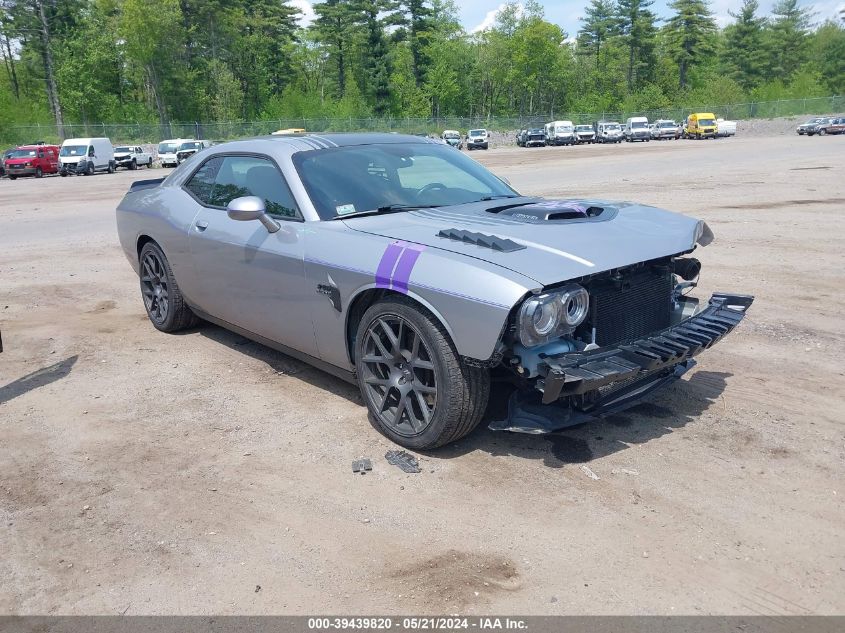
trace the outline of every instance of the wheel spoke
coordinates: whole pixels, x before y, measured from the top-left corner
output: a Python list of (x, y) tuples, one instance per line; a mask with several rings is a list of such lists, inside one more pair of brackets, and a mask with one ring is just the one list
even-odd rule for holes
[(422, 421), (418, 419), (414, 412), (412, 402), (410, 398), (406, 398), (404, 408), (405, 412), (406, 411), (409, 423), (414, 430), (418, 432), (424, 428), (424, 423), (427, 423), (427, 418)]
[(388, 387), (390, 383), (388, 379), (380, 378), (374, 375), (372, 376), (368, 376), (363, 379), (366, 384)]
[[(401, 424), (402, 415), (405, 410), (406, 405), (407, 401), (407, 393), (403, 393), (400, 397), (398, 402), (394, 416), (393, 422), (394, 426), (399, 426), (400, 422)], [(413, 425), (413, 417), (409, 415), (409, 421)]]
[(428, 404), (422, 394), (418, 389), (415, 389), (414, 392), (417, 402), (423, 416), (424, 422), (427, 424), (430, 420), (431, 416), (431, 412)]
[(384, 365), (389, 365), (392, 359), (387, 357), (381, 356), (370, 355), (366, 355), (362, 358), (362, 362), (367, 363), (372, 363)]
[(417, 381), (414, 386), (414, 389), (422, 394), (436, 394), (437, 390), (436, 387), (425, 385)]
[(433, 370), (434, 366), (432, 362), (418, 359), (414, 359), (411, 363), (413, 367), (418, 369)]
[(391, 345), (391, 351), (395, 357), (400, 353), (399, 341), (392, 329), (383, 319), (379, 319), (379, 323), (382, 329), (386, 334)]

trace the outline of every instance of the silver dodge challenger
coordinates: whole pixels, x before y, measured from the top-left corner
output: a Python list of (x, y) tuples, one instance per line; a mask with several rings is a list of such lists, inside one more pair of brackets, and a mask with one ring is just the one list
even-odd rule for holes
[(593, 200), (550, 200), (522, 195), (466, 155), (424, 137), (386, 134), (267, 136), (206, 148), (163, 179), (135, 181), (116, 210), (120, 243), (140, 279), (141, 297), (152, 325), (164, 332), (175, 332), (208, 320), (357, 384), (376, 427), (397, 444), (414, 449), (434, 448), (466, 436), (483, 418), (492, 382), (512, 390), (507, 410), (490, 428), (531, 433), (550, 432), (624, 409), (692, 367), (693, 357), (721, 339), (740, 322), (754, 297), (720, 292), (703, 304), (691, 296), (701, 265), (690, 253), (714, 238), (705, 222), (649, 206)]

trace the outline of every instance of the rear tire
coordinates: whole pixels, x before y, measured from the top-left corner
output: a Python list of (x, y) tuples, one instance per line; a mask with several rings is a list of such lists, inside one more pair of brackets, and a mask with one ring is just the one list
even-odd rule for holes
[(11, 176), (10, 174), (9, 179), (10, 180), (12, 181), (16, 180), (17, 176)]
[(155, 242), (148, 242), (142, 248), (139, 256), (140, 282), (142, 298), (148, 317), (157, 330), (171, 333), (197, 325), (198, 319), (185, 302), (168, 261), (161, 249)]
[(377, 429), (397, 444), (415, 450), (431, 449), (456, 441), (471, 432), (480, 423), (489, 397), (490, 383), (488, 370), (469, 366), (461, 360), (442, 324), (427, 310), (405, 297), (396, 296), (374, 304), (364, 313), (358, 328), (355, 343), (355, 363), (358, 383), (372, 422)]

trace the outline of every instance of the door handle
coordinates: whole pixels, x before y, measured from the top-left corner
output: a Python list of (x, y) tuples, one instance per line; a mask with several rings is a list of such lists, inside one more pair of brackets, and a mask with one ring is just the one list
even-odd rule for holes
[(201, 220), (196, 222), (195, 227), (196, 231), (202, 232), (208, 228), (208, 222), (203, 220)]

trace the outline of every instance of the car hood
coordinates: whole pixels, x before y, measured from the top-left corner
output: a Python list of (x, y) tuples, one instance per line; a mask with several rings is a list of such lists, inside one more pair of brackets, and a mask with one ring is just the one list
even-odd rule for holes
[[(450, 207), (345, 219), (344, 223), (351, 229), (459, 254), (506, 268), (530, 278), (544, 286), (577, 278), (640, 262), (690, 251), (698, 244), (705, 245), (712, 241), (712, 233), (703, 221), (653, 207), (628, 203), (586, 199), (553, 201), (534, 198), (520, 198), (512, 200), (465, 204)], [(589, 209), (597, 216), (579, 215)]]

